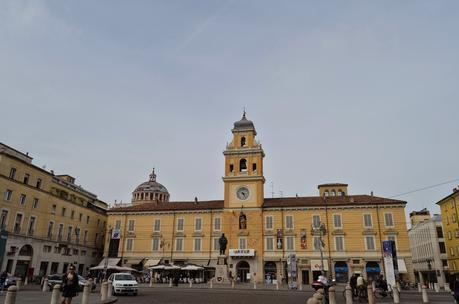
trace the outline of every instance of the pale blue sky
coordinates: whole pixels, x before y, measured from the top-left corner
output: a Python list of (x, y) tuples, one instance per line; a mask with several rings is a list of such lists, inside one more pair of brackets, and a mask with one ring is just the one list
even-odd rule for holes
[[(32, 155), (37, 165), (75, 176), (77, 181), (106, 201), (129, 200), (131, 191), (147, 177), (153, 165), (157, 168), (158, 178), (170, 191), (172, 200), (223, 199), (223, 150), (230, 139), (233, 122), (240, 119), (244, 105), (254, 122), (265, 151), (265, 196), (270, 197), (272, 181), (277, 197), (282, 190), (285, 196), (317, 195), (317, 184), (328, 182), (347, 182), (351, 194), (373, 193), (383, 196), (389, 196), (459, 177), (458, 139), (459, 87), (459, 2), (455, 1), (160, 1), (36, 1), (4, 0), (0, 3), (0, 141)], [(409, 202), (407, 211), (427, 207), (435, 211), (434, 203), (448, 194), (458, 182), (400, 197)]]

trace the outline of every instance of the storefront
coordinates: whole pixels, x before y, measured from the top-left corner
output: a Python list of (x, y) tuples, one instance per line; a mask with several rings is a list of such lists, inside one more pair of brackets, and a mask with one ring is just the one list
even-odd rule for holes
[(349, 274), (349, 269), (347, 263), (343, 261), (339, 261), (335, 263), (334, 271), (335, 273), (335, 278), (337, 283), (346, 283), (348, 282)]
[(366, 265), (365, 270), (367, 274), (367, 280), (376, 280), (380, 274), (381, 273), (381, 269), (379, 263), (374, 261), (369, 261), (371, 262), (367, 262)]
[(312, 281), (314, 281), (318, 279), (318, 278), (322, 273), (322, 264), (323, 266), (323, 271), (325, 276), (327, 276), (328, 270), (328, 261), (324, 259), (323, 261), (319, 260), (311, 260), (312, 279)]
[(266, 283), (271, 284), (275, 283), (275, 282), (277, 279), (277, 270), (276, 263), (271, 261), (267, 261), (269, 262), (265, 262), (264, 267), (264, 278)]

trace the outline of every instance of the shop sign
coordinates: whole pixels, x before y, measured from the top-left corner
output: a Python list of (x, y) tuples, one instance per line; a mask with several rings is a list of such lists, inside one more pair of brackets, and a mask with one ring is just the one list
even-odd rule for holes
[(255, 249), (230, 249), (229, 251), (229, 255), (232, 257), (251, 257), (255, 256)]

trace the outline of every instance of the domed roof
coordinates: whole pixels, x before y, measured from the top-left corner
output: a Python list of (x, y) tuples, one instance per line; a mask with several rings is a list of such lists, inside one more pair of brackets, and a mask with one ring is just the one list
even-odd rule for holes
[(241, 120), (235, 122), (234, 125), (233, 131), (255, 131), (255, 128), (253, 122), (250, 120), (246, 119), (246, 113), (244, 110), (243, 115), (243, 116)]
[(137, 187), (134, 191), (134, 193), (137, 192), (154, 192), (167, 193), (168, 195), (168, 191), (166, 187), (156, 181), (156, 175), (154, 170), (154, 168), (152, 172), (149, 176), (149, 181), (143, 183), (138, 186)]

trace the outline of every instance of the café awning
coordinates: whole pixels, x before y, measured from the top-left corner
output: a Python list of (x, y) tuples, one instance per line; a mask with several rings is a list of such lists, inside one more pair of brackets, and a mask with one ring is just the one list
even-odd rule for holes
[[(310, 262), (311, 266), (311, 270), (314, 271), (321, 271), (322, 269), (321, 264), (322, 263), (321, 260), (311, 260)], [(323, 269), (324, 271), (328, 271), (328, 264), (327, 260), (324, 260), (323, 263), (324, 269)]]
[(149, 259), (145, 262), (144, 267), (148, 268), (156, 265), (160, 262), (160, 259)]
[[(119, 262), (122, 259), (120, 258), (104, 258), (98, 265), (99, 266), (103, 266), (104, 268), (107, 263), (107, 266), (116, 266)], [(107, 259), (108, 259), (108, 263), (107, 260)]]
[(397, 259), (398, 267), (399, 274), (400, 273), (407, 273), (407, 270), (406, 265), (404, 259)]

